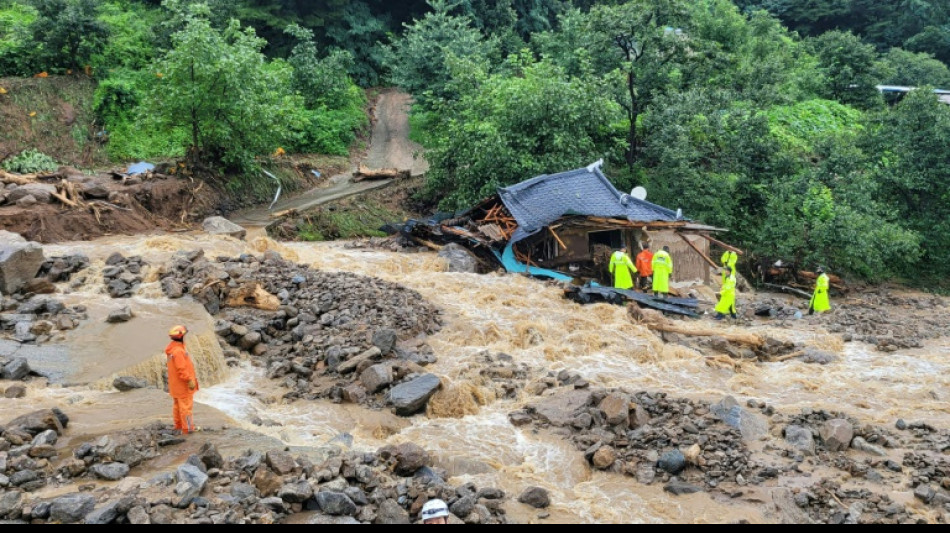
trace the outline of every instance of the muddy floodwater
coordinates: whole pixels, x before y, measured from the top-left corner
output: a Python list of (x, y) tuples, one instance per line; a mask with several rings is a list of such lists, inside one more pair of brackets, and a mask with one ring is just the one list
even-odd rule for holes
[[(340, 443), (351, 449), (373, 451), (387, 444), (414, 442), (429, 450), (454, 483), (498, 487), (515, 497), (529, 485), (548, 488), (553, 503), (544, 522), (581, 523), (765, 523), (778, 521), (751, 498), (731, 499), (715, 492), (673, 497), (660, 484), (644, 486), (631, 477), (593, 470), (583, 456), (569, 441), (528, 426), (514, 427), (507, 416), (535, 399), (522, 390), (517, 399), (496, 399), (481, 372), (487, 355), (506, 354), (531, 369), (532, 380), (565, 370), (581, 374), (593, 387), (665, 392), (671, 396), (715, 402), (730, 394), (743, 404), (750, 398), (773, 405), (778, 413), (795, 414), (804, 409), (834, 409), (866, 423), (890, 427), (901, 418), (944, 428), (950, 426), (950, 342), (937, 339), (918, 349), (886, 353), (860, 343), (847, 343), (816, 325), (780, 329), (763, 322), (751, 326), (751, 332), (821, 347), (839, 358), (825, 366), (794, 360), (776, 363), (743, 362), (735, 366), (717, 365), (699, 351), (665, 342), (645, 327), (632, 322), (624, 308), (605, 304), (583, 307), (564, 299), (561, 288), (516, 275), (447, 273), (444, 262), (433, 254), (400, 254), (347, 247), (344, 243), (276, 243), (253, 233), (247, 242), (192, 234), (114, 238), (46, 247), (47, 257), (83, 253), (93, 260), (86, 284), (58, 296), (68, 305), (86, 305), (90, 319), (52, 344), (63, 349), (34, 365), (56, 376), (52, 383), (34, 382), (27, 400), (0, 399), (0, 416), (3, 420), (40, 407), (62, 407), (75, 419), (74, 430), (83, 435), (104, 434), (157, 420), (170, 421), (170, 400), (156, 388), (123, 395), (109, 389), (113, 376), (139, 376), (160, 388), (166, 332), (171, 325), (185, 322), (193, 332), (190, 347), (205, 386), (197, 396), (199, 424), (218, 424), (241, 428), (298, 449)], [(284, 389), (247, 361), (229, 368), (214, 335), (214, 319), (190, 298), (174, 301), (164, 299), (155, 268), (169, 261), (174, 252), (201, 248), (211, 257), (275, 251), (293, 261), (319, 269), (372, 276), (410, 287), (444, 312), (442, 330), (426, 340), (439, 360), (427, 369), (441, 377), (447, 390), (465, 393), (436, 396), (428, 414), (405, 418), (351, 404), (335, 404), (329, 401), (281, 401)], [(141, 256), (154, 268), (134, 297), (117, 303), (106, 294), (99, 274), (106, 258), (116, 252)], [(110, 325), (103, 319), (120, 304), (130, 306), (136, 317), (126, 324)], [(513, 502), (506, 510), (518, 522), (541, 522), (537, 511)], [(893, 493), (894, 501), (913, 502), (912, 489)], [(750, 328), (715, 324), (725, 332), (750, 332)]]

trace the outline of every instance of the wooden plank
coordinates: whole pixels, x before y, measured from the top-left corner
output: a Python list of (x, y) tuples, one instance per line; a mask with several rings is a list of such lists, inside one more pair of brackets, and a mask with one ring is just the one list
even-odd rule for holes
[(702, 237), (710, 242), (719, 246), (729, 251), (737, 253), (739, 255), (745, 255), (745, 252), (742, 250), (727, 244), (712, 237), (708, 235), (701, 233), (696, 234)]
[(680, 233), (676, 234), (683, 240), (703, 258), (711, 267), (716, 269), (721, 268), (713, 261), (707, 256), (686, 236)]
[(489, 238), (494, 241), (501, 241), (506, 240), (505, 235), (500, 226), (496, 224), (486, 224), (478, 226), (478, 230)]
[(548, 228), (554, 238), (562, 248), (565, 252), (569, 249), (566, 245), (552, 228)]

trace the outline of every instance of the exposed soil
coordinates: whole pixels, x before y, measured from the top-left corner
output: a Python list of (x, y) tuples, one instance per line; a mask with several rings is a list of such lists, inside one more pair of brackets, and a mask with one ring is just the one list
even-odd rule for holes
[(88, 240), (111, 235), (132, 235), (179, 229), (213, 211), (218, 195), (209, 187), (194, 187), (193, 182), (179, 179), (149, 181), (133, 187), (111, 184), (107, 186), (122, 195), (121, 204), (106, 202), (94, 204), (99, 213), (90, 208), (71, 208), (58, 204), (38, 204), (27, 208), (11, 205), (0, 208), (0, 229), (18, 233), (28, 239), (46, 244), (62, 242)]

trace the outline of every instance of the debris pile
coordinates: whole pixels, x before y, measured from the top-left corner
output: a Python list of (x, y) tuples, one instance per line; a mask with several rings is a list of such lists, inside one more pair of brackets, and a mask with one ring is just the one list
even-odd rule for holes
[(617, 390), (577, 388), (587, 386), (586, 382), (575, 381), (573, 388), (564, 388), (531, 404), (524, 410), (512, 412), (508, 418), (516, 426), (531, 424), (541, 428), (551, 428), (574, 443), (594, 468), (629, 475), (645, 485), (658, 481), (666, 484), (665, 490), (678, 494), (714, 489), (724, 482), (742, 483), (759, 481), (770, 476), (750, 460), (751, 453), (743, 441), (744, 433), (765, 434), (764, 422), (753, 422), (753, 415), (742, 410), (717, 413), (715, 407), (707, 403), (671, 398), (665, 394), (641, 392), (632, 394)]
[(105, 261), (106, 266), (102, 272), (103, 278), (109, 294), (112, 298), (130, 298), (141, 284), (144, 278), (144, 272), (148, 265), (140, 256), (126, 258), (120, 253), (116, 252)]
[(90, 261), (88, 257), (84, 255), (79, 254), (63, 257), (54, 257), (47, 260), (42, 266), (36, 278), (45, 278), (53, 283), (67, 282), (71, 280), (73, 275), (84, 270), (90, 266)]
[(377, 406), (392, 404), (400, 415), (409, 415), (424, 409), (427, 401), (440, 388), (440, 380), (423, 369), (435, 360), (430, 350), (418, 337), (437, 332), (441, 325), (440, 313), (416, 292), (382, 280), (349, 274), (316, 271), (305, 265), (295, 265), (270, 251), (261, 258), (250, 255), (211, 261), (198, 252), (180, 254), (163, 275), (162, 286), (169, 297), (188, 292), (220, 319), (214, 329), (226, 343), (252, 355), (257, 363), (266, 368), (269, 377), (281, 381), (289, 391), (285, 399), (307, 399), (328, 398)]

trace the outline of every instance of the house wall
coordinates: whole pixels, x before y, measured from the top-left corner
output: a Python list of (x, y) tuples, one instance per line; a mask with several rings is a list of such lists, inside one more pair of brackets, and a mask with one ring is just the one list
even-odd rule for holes
[[(673, 231), (664, 231), (660, 232), (651, 232), (650, 239), (654, 253), (667, 245), (670, 249), (674, 264), (673, 282), (700, 282), (708, 284), (712, 278), (710, 265), (701, 257)], [(709, 257), (710, 245), (706, 239), (694, 235), (686, 237)]]

